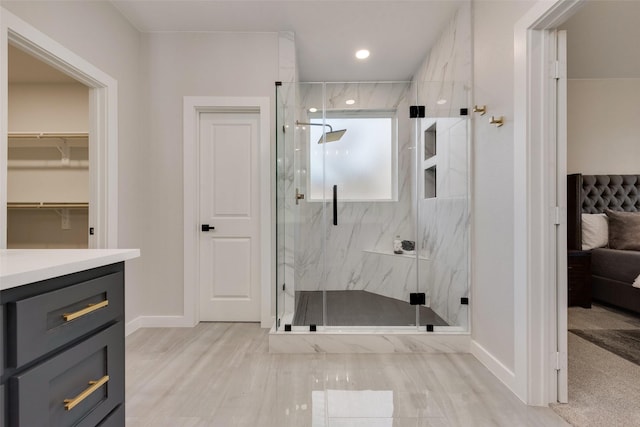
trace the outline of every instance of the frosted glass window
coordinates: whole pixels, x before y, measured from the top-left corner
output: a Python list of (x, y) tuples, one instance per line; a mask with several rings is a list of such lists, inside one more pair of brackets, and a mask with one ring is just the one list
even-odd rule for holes
[[(396, 131), (395, 118), (389, 112), (371, 118), (371, 114), (354, 116), (352, 112), (350, 117), (337, 117), (327, 118), (325, 123), (331, 125), (334, 131), (346, 129), (344, 135), (337, 141), (319, 144), (324, 128), (329, 132), (329, 127), (317, 126), (309, 126), (309, 151), (310, 155), (309, 166), (309, 200), (331, 199), (333, 185), (337, 185), (339, 201), (383, 201), (396, 200)], [(324, 123), (321, 118), (312, 118), (309, 122), (320, 124)], [(323, 194), (323, 170), (325, 194)]]

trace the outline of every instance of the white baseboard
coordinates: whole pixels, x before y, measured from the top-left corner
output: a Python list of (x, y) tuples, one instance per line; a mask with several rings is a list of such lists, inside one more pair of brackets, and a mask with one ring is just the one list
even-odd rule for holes
[(516, 385), (516, 378), (515, 373), (508, 368), (484, 348), (473, 339), (471, 342), (471, 353), (494, 375), (517, 396), (524, 401), (522, 396), (518, 396)]
[(125, 336), (129, 335), (141, 328), (166, 328), (189, 327), (194, 327), (195, 325), (191, 320), (184, 316), (180, 315), (178, 316), (140, 316), (126, 323), (125, 328)]

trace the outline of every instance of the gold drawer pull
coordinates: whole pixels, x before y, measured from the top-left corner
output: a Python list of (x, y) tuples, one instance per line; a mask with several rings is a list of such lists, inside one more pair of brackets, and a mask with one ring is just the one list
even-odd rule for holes
[(101, 308), (108, 306), (109, 303), (107, 299), (101, 302), (96, 304), (90, 304), (85, 308), (81, 310), (71, 313), (67, 313), (62, 315), (65, 321), (70, 321), (88, 314)]
[(65, 410), (69, 411), (79, 404), (103, 385), (109, 381), (109, 376), (105, 375), (100, 379), (96, 381), (89, 381), (90, 386), (77, 396), (72, 399), (66, 399), (63, 401), (65, 404)]

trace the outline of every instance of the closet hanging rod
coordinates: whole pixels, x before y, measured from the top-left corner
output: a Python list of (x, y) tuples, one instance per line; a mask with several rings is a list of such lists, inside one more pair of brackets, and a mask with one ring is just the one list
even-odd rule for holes
[(61, 133), (53, 132), (8, 132), (8, 138), (16, 139), (20, 138), (27, 139), (42, 139), (46, 138), (69, 139), (85, 139), (89, 136), (88, 132), (59, 132)]
[(30, 203), (14, 202), (7, 202), (7, 208), (12, 209), (84, 209), (89, 207), (89, 203), (67, 203), (45, 202), (34, 202)]

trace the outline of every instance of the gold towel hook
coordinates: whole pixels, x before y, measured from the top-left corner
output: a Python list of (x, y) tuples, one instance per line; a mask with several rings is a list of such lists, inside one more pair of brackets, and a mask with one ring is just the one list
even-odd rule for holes
[(502, 116), (500, 116), (496, 118), (493, 116), (492, 115), (489, 123), (492, 124), (496, 125), (496, 127), (500, 127), (503, 126), (504, 122), (504, 117)]
[(473, 109), (473, 112), (480, 113), (481, 116), (485, 114), (486, 112), (486, 105), (480, 106), (475, 105)]

